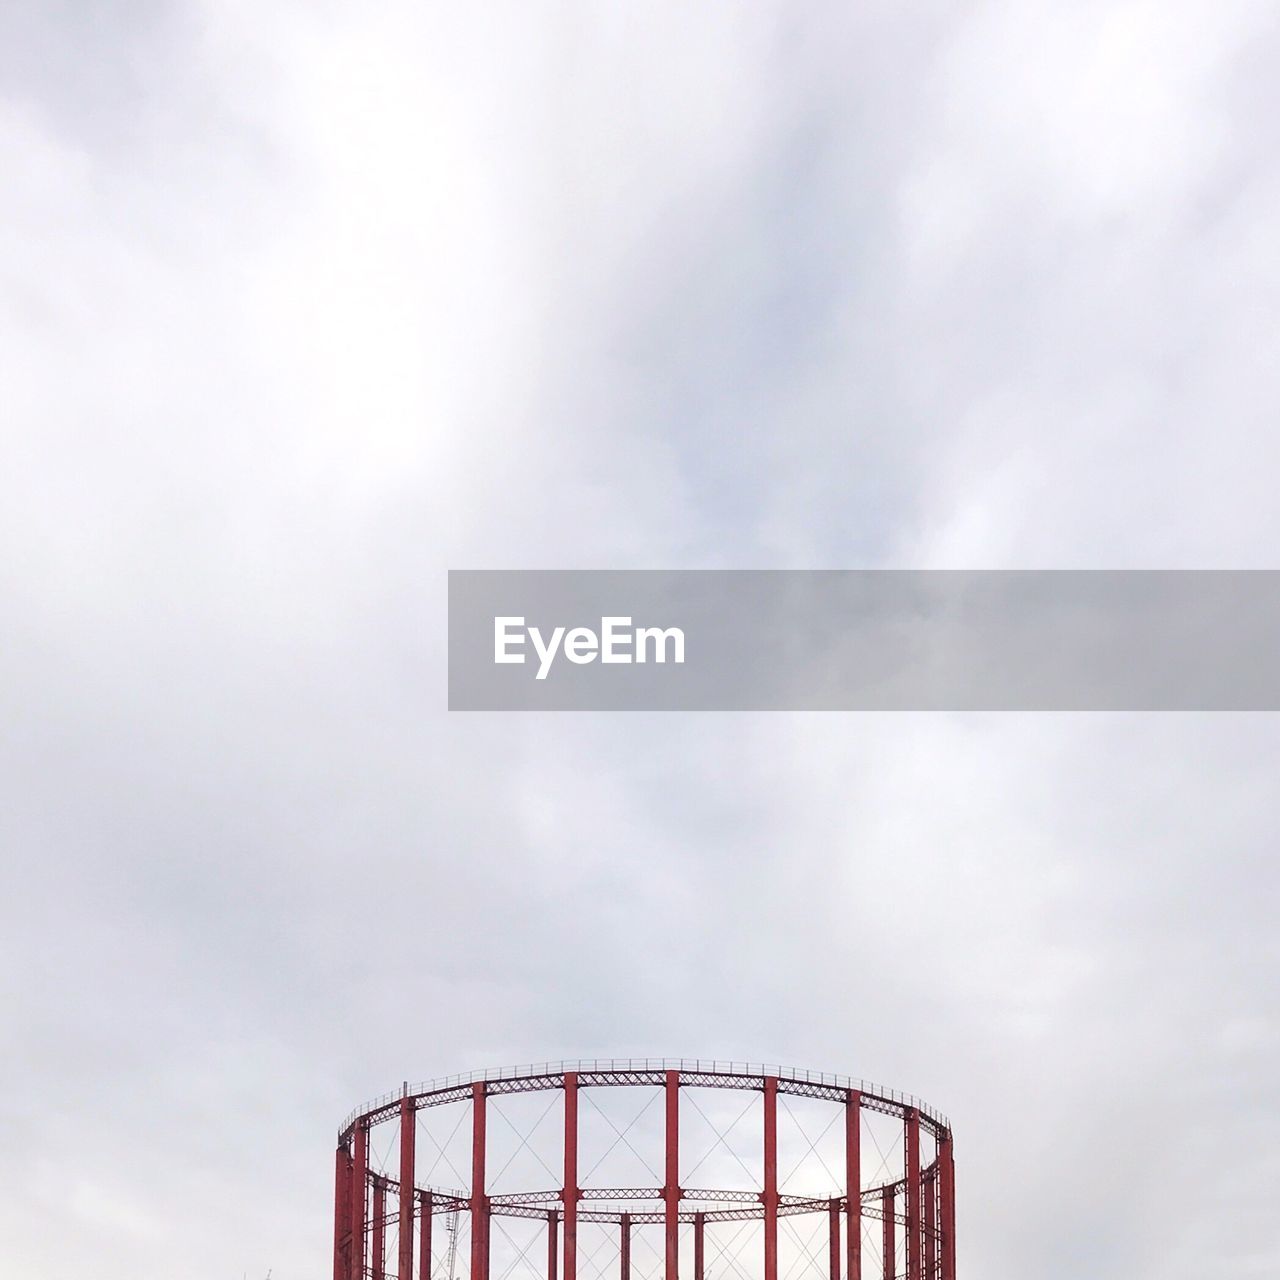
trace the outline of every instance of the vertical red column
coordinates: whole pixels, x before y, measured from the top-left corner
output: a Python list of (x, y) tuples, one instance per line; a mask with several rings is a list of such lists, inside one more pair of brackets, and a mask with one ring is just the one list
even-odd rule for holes
[(680, 1189), (679, 1180), (679, 1071), (667, 1071), (665, 1081), (665, 1183), (664, 1190), (665, 1212), (665, 1280), (678, 1280), (679, 1258), (679, 1242), (678, 1238)]
[(563, 1267), (564, 1280), (576, 1280), (578, 1203), (580, 1192), (578, 1185), (578, 1078), (577, 1072), (565, 1072), (563, 1081), (564, 1103), (564, 1179), (562, 1191), (564, 1220)]
[(705, 1212), (696, 1212), (694, 1220), (694, 1280), (705, 1280)]
[(846, 1230), (847, 1280), (862, 1280), (861, 1152), (861, 1092), (849, 1089), (846, 1099)]
[(368, 1175), (368, 1130), (366, 1121), (362, 1118), (356, 1122), (354, 1134), (354, 1149), (349, 1220), (351, 1231), (349, 1274), (353, 1280), (363, 1280), (365, 1263), (367, 1231), (366, 1220), (366, 1202)]
[(470, 1206), (472, 1239), (470, 1280), (488, 1280), (488, 1203), (485, 1191), (486, 1121), (486, 1085), (481, 1080), (472, 1084), (473, 1126), (473, 1146)]
[(415, 1149), (416, 1127), (416, 1107), (413, 1099), (403, 1096), (400, 1105), (399, 1211), (398, 1218), (398, 1280), (413, 1280), (414, 1208)]
[(631, 1266), (631, 1221), (629, 1212), (622, 1212), (620, 1220), (620, 1280), (630, 1280)]
[(840, 1280), (841, 1265), (840, 1260), (840, 1198), (831, 1198), (829, 1202), (829, 1262), (828, 1266), (829, 1280)]
[(904, 1123), (906, 1223), (906, 1266), (908, 1280), (922, 1280), (921, 1271), (921, 1176), (919, 1111), (913, 1107), (907, 1107)]
[(955, 1176), (953, 1142), (952, 1135), (948, 1131), (941, 1140), (938, 1162), (939, 1180), (939, 1210), (941, 1222), (941, 1280), (955, 1280), (956, 1270), (955, 1219)]
[(827, 1203), (827, 1280), (840, 1280), (840, 1197), (836, 1196)]
[(373, 1187), (372, 1228), (372, 1280), (385, 1280), (385, 1230), (386, 1208), (386, 1186), (381, 1176), (375, 1176)]
[(777, 1078), (771, 1076), (764, 1079), (763, 1136), (764, 1175), (762, 1198), (764, 1210), (764, 1280), (778, 1280), (778, 1206), (777, 1143)]
[(433, 1196), (428, 1190), (421, 1193), (420, 1203), (419, 1260), (419, 1280), (431, 1280), (432, 1258)]
[(923, 1183), (924, 1197), (924, 1268), (925, 1280), (936, 1280), (937, 1262), (937, 1171), (936, 1166), (926, 1175)]
[(548, 1245), (547, 1280), (557, 1280), (558, 1242), (558, 1214), (554, 1209), (547, 1213), (548, 1231)]
[(350, 1245), (350, 1230), (349, 1217), (351, 1197), (350, 1182), (352, 1160), (347, 1146), (344, 1142), (338, 1146), (336, 1154), (335, 1183), (334, 1264), (334, 1280), (347, 1280)]
[(894, 1280), (896, 1268), (895, 1194), (892, 1187), (885, 1187), (882, 1194), (882, 1228), (883, 1280)]

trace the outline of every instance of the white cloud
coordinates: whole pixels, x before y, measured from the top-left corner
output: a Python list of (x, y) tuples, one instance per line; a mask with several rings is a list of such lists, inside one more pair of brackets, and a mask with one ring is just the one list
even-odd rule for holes
[[(20, 1081), (0, 1110), (0, 1222), (26, 1275), (169, 1276), (177, 1238), (192, 1277), (316, 1271), (325, 1264), (331, 1131), (353, 1104), (410, 1076), (558, 1054), (690, 1050), (851, 1070), (927, 1096), (954, 1116), (962, 1157), (964, 1267), (990, 1275), (1260, 1275), (1277, 1248), (1265, 1194), (1277, 1113), (1272, 935), (1275, 732), (1265, 717), (448, 717), (443, 711), (443, 569), (478, 566), (1272, 564), (1276, 155), (1266, 14), (1258, 7), (983, 5), (961, 11), (549, 10), (539, 6), (322, 8), (284, 4), (177, 7), (98, 26), (9, 17), (0, 145), (11, 187), (0, 234), (6, 464), (0, 484), (0, 748), (8, 1075)], [(129, 1257), (102, 1242), (132, 1232)]]

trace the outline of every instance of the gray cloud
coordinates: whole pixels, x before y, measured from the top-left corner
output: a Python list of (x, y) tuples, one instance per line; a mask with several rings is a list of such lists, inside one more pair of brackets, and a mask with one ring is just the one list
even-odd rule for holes
[(0, 478), (0, 730), (5, 1102), (0, 1107), (0, 1213), (12, 1266), (34, 1277), (315, 1276), (326, 1266), (332, 1132), (352, 1105), (403, 1080), (488, 1063), (618, 1051), (726, 1054), (853, 1071), (929, 1097), (957, 1126), (964, 1270), (976, 1275), (1236, 1277), (1273, 1274), (1277, 1039), (1273, 938), (1276, 730), (1271, 717), (453, 717), (444, 714), (444, 569), (451, 567), (1275, 565), (1275, 215), (1274, 28), (1263, 5), (987, 5), (793, 13), (774, 6), (627, 13), (520, 6), (343, 9), (285, 4), (6, 10), (0, 143), (9, 184), (3, 223), (4, 465)]

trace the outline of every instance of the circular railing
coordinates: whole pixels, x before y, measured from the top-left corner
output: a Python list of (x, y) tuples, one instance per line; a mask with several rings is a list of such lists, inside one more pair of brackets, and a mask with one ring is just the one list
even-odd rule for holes
[[(566, 1061), (487, 1070), (436, 1079), (383, 1095), (348, 1115), (340, 1130), (336, 1165), (334, 1280), (613, 1280), (737, 1280), (954, 1280), (954, 1156), (950, 1125), (943, 1115), (913, 1096), (847, 1076), (735, 1061), (650, 1058)], [(712, 1090), (756, 1094), (729, 1124), (714, 1104), (700, 1105)], [(643, 1108), (622, 1127), (601, 1103), (613, 1093), (641, 1097)], [(548, 1094), (520, 1124), (505, 1109)], [(595, 1125), (605, 1153), (583, 1168)], [(638, 1177), (610, 1179), (610, 1164), (628, 1163)], [(740, 1185), (717, 1185), (705, 1177), (719, 1168)], [(689, 1148), (712, 1141), (699, 1160)], [(493, 1118), (505, 1126), (494, 1141)]]

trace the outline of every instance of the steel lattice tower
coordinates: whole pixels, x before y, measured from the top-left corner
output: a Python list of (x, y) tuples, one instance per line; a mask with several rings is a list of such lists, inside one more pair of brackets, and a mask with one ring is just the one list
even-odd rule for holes
[[(709, 1280), (708, 1243), (723, 1224), (759, 1224), (760, 1248), (745, 1264), (722, 1240), (715, 1261), (724, 1275), (749, 1280), (789, 1280), (799, 1266), (826, 1280), (955, 1280), (955, 1170), (952, 1134), (947, 1120), (917, 1099), (861, 1081), (813, 1072), (719, 1061), (644, 1059), (570, 1062), (493, 1070), (405, 1087), (352, 1113), (340, 1131), (336, 1157), (334, 1280), (455, 1280), (460, 1215), (470, 1225), (468, 1280), (505, 1280), (521, 1264), (541, 1280), (612, 1280), (592, 1258), (584, 1260), (579, 1241), (583, 1228), (611, 1233), (619, 1280), (633, 1280), (633, 1248), (643, 1228), (661, 1229), (654, 1280), (679, 1280), (684, 1260), (687, 1280)], [(580, 1100), (609, 1087), (652, 1090), (661, 1101), (661, 1172), (650, 1186), (596, 1186), (580, 1173)], [(758, 1186), (713, 1189), (681, 1183), (681, 1116), (688, 1090), (743, 1090), (759, 1095), (760, 1176)], [(488, 1122), (491, 1098), (526, 1093), (561, 1094), (558, 1187), (499, 1192), (490, 1183)], [(838, 1174), (810, 1140), (801, 1164), (823, 1169), (838, 1185), (788, 1192), (779, 1176), (779, 1103), (809, 1098), (832, 1108), (825, 1130), (842, 1140)], [(420, 1182), (417, 1155), (420, 1114), (445, 1107), (470, 1108), (470, 1185), (447, 1187)], [(492, 1231), (498, 1219), (523, 1219), (545, 1238), (544, 1263), (531, 1263), (532, 1237), (523, 1248), (500, 1226), (514, 1259), (498, 1275), (491, 1272)], [(815, 1254), (793, 1228), (792, 1218), (816, 1222), (809, 1235), (825, 1234), (825, 1247)], [(801, 1248), (788, 1272), (780, 1271), (780, 1224)], [(872, 1120), (897, 1134), (892, 1164), (869, 1125)], [(436, 1243), (443, 1260), (433, 1254), (433, 1223), (444, 1214), (446, 1241)], [(548, 1169), (525, 1135), (519, 1141)], [(615, 1124), (616, 1141), (635, 1148)], [(876, 1145), (865, 1151), (864, 1134)], [(382, 1140), (388, 1155), (375, 1154)]]

